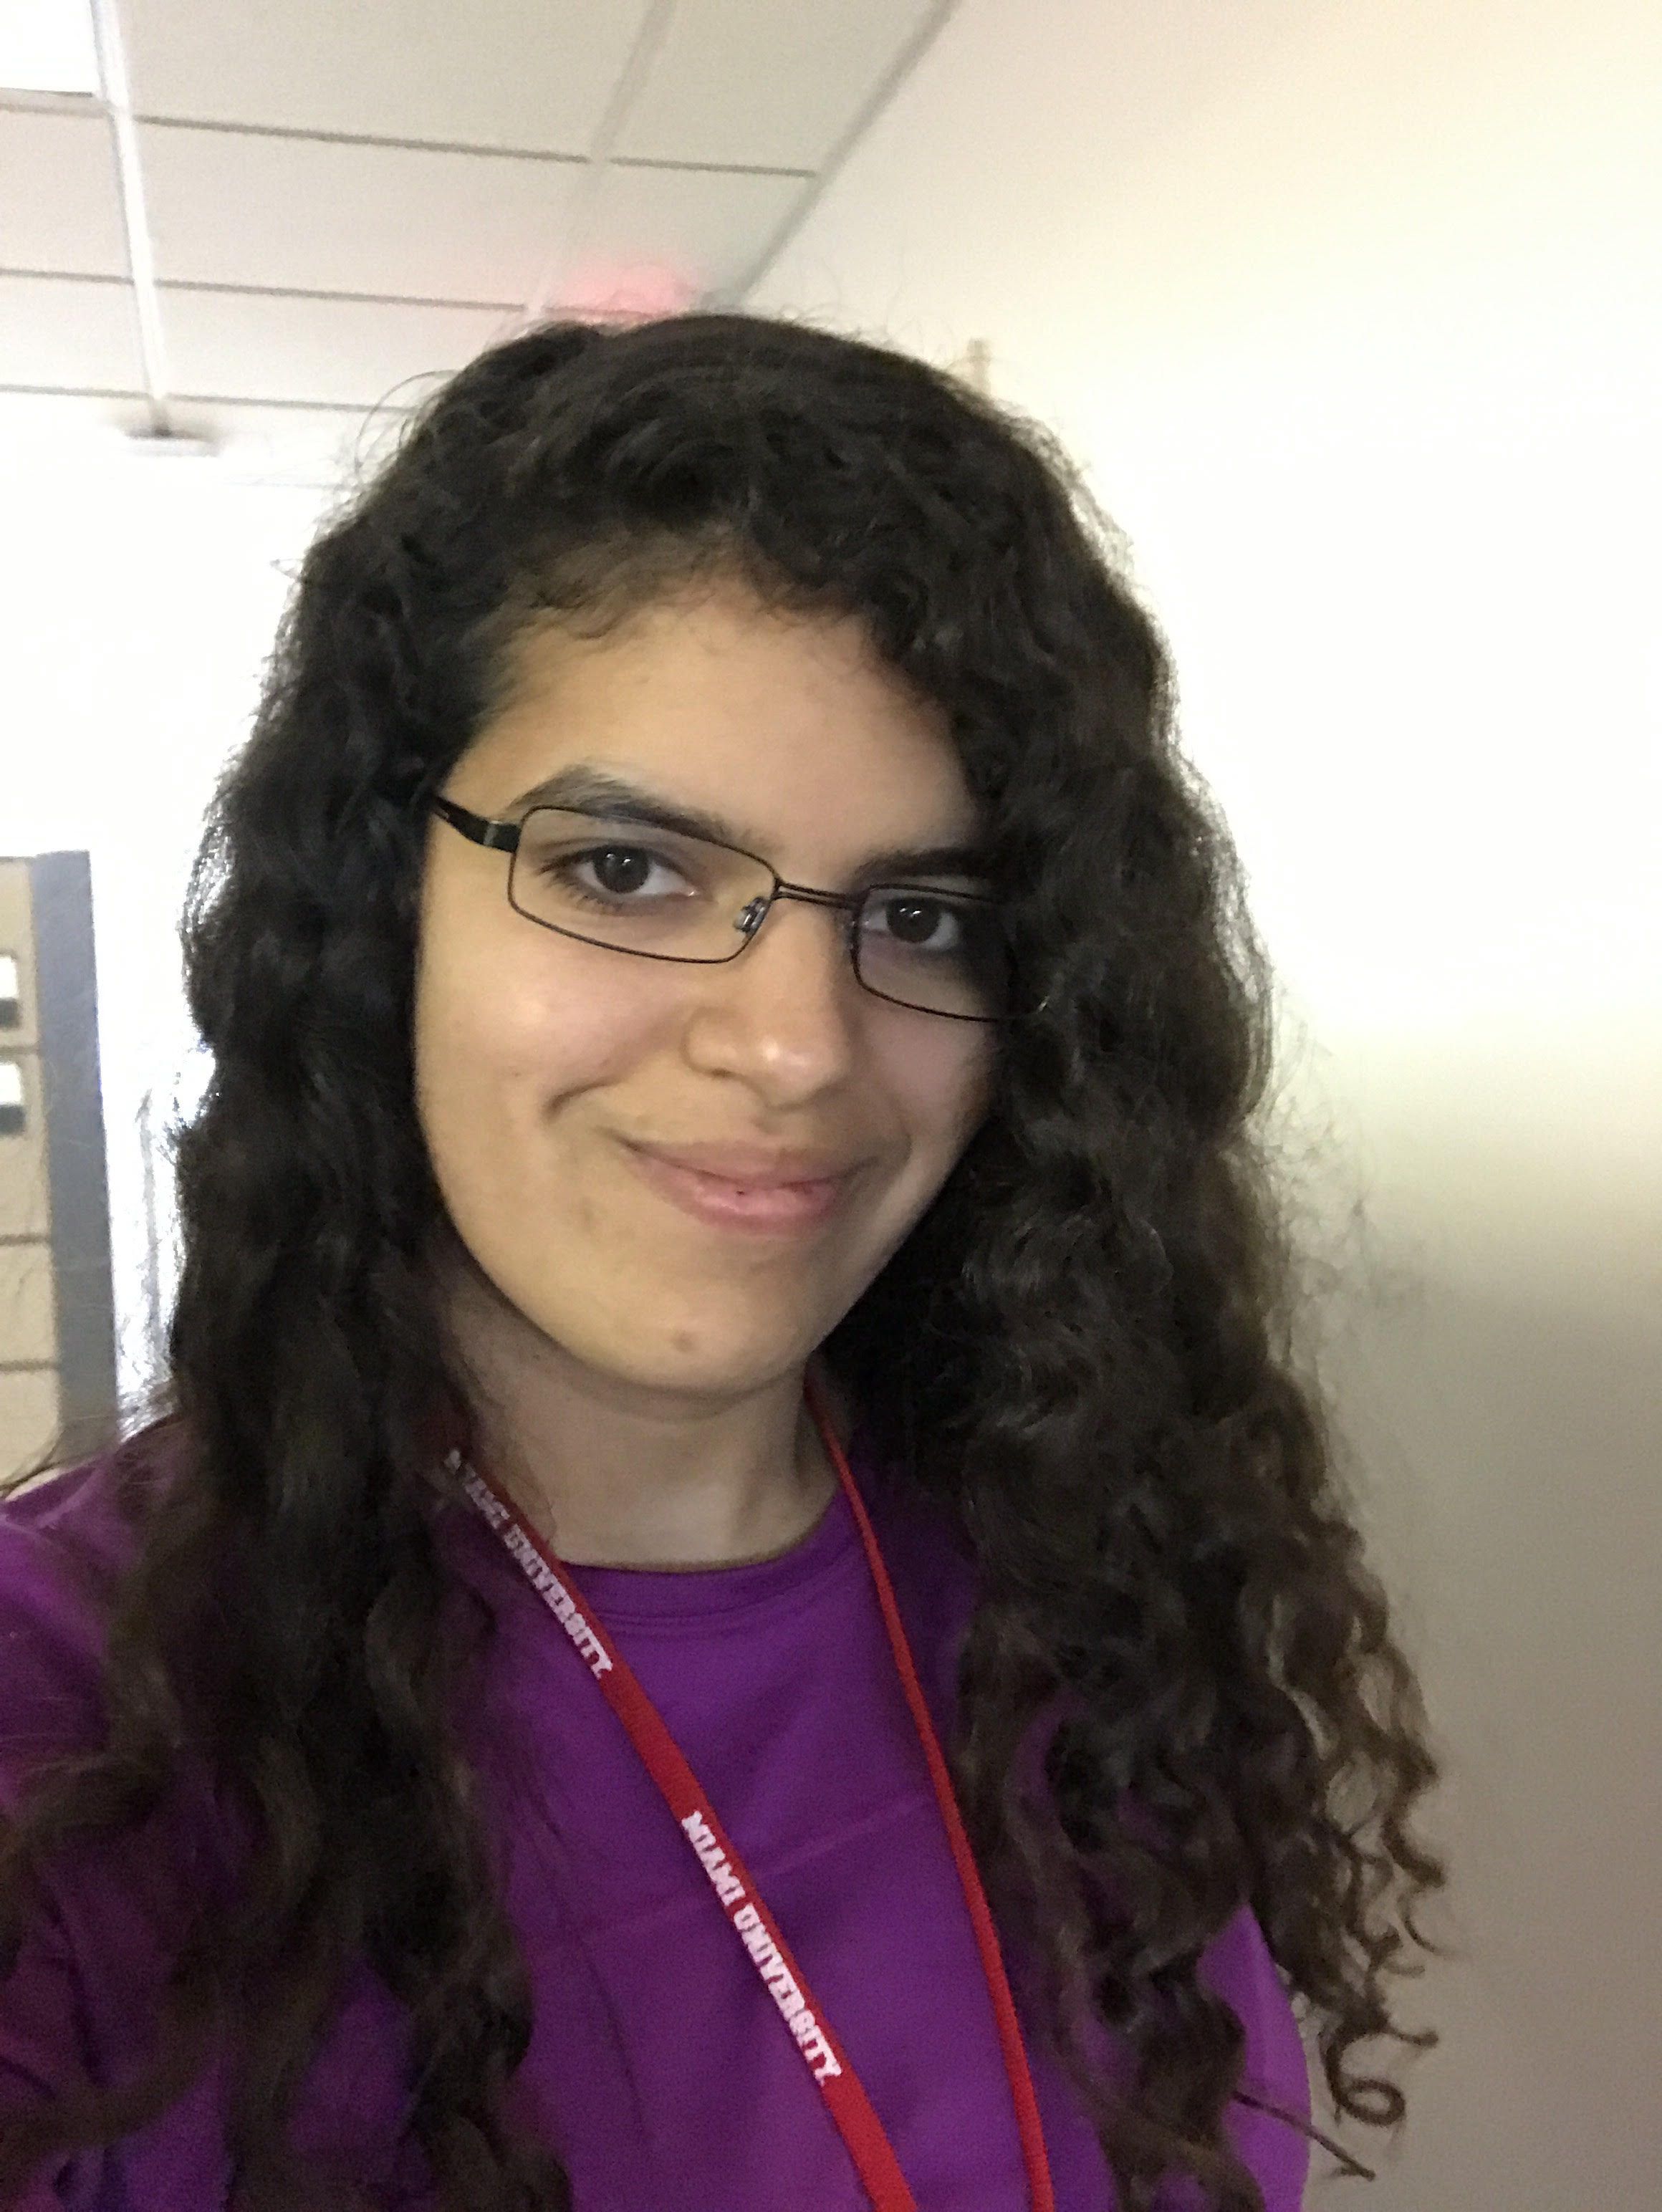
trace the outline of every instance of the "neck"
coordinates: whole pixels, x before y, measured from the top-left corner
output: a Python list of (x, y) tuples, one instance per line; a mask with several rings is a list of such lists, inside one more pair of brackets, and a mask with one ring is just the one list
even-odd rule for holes
[[(516, 1313), (491, 1312), (496, 1293), (475, 1285), (454, 1299), (451, 1322), (472, 1381), (481, 1455), (493, 1476), (557, 1556), (570, 1565), (689, 1571), (760, 1560), (788, 1550), (812, 1530), (836, 1492), (838, 1480), (805, 1399), (802, 1369), (739, 1395), (662, 1390), (591, 1368), (563, 1351)], [(821, 1362), (814, 1366), (839, 1439), (847, 1443), (847, 1410)]]

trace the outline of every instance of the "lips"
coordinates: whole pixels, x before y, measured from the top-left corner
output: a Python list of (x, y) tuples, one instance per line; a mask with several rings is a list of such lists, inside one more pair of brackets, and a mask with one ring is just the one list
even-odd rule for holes
[[(854, 1176), (853, 1168), (813, 1176), (804, 1175), (799, 1164), (806, 1155), (759, 1154), (753, 1149), (707, 1146), (663, 1148), (630, 1146), (626, 1148), (642, 1178), (678, 1208), (707, 1225), (738, 1232), (773, 1236), (812, 1231), (828, 1219), (844, 1199)], [(764, 1164), (738, 1173), (717, 1173), (687, 1160), (690, 1152), (694, 1162), (714, 1158), (728, 1164), (748, 1160)], [(788, 1175), (781, 1165), (782, 1157), (795, 1171)]]
[(636, 1144), (630, 1148), (669, 1164), (750, 1188), (766, 1189), (834, 1180), (851, 1172), (861, 1163), (826, 1153), (731, 1145), (703, 1143), (676, 1146)]

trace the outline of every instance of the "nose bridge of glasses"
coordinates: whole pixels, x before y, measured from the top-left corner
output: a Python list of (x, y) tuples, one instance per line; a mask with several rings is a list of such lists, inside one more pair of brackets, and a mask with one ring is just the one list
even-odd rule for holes
[(831, 891), (790, 883), (781, 878), (774, 899), (787, 899), (839, 911), (845, 916), (851, 916), (861, 905), (861, 895)]
[(776, 888), (747, 900), (736, 919), (735, 926), (742, 933), (747, 945), (753, 939), (776, 904), (788, 901), (831, 911), (841, 923), (839, 933), (845, 945), (851, 944), (855, 918), (861, 903), (861, 895), (839, 893), (794, 884), (776, 878)]

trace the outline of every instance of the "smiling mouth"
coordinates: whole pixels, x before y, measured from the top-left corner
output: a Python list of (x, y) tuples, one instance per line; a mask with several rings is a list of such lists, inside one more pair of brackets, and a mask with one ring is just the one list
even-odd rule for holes
[(835, 1176), (796, 1182), (748, 1182), (682, 1166), (634, 1146), (627, 1147), (637, 1170), (653, 1188), (693, 1218), (715, 1227), (768, 1234), (799, 1233), (819, 1227), (837, 1210), (855, 1177), (853, 1170)]

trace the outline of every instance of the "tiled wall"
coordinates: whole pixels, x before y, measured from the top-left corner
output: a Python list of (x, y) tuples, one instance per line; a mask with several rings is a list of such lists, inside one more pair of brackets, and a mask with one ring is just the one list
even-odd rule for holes
[(29, 868), (25, 860), (0, 860), (0, 975), (16, 996), (0, 998), (0, 1476), (46, 1449), (58, 1425), (60, 1398), (56, 1363), (56, 1334), (51, 1279), (50, 1198), (39, 1047), (38, 999)]
[(66, 1426), (90, 1440), (114, 1408), (114, 1367), (103, 1129), (99, 1090), (89, 883), (85, 854), (0, 860), (0, 1479), (42, 1456)]

